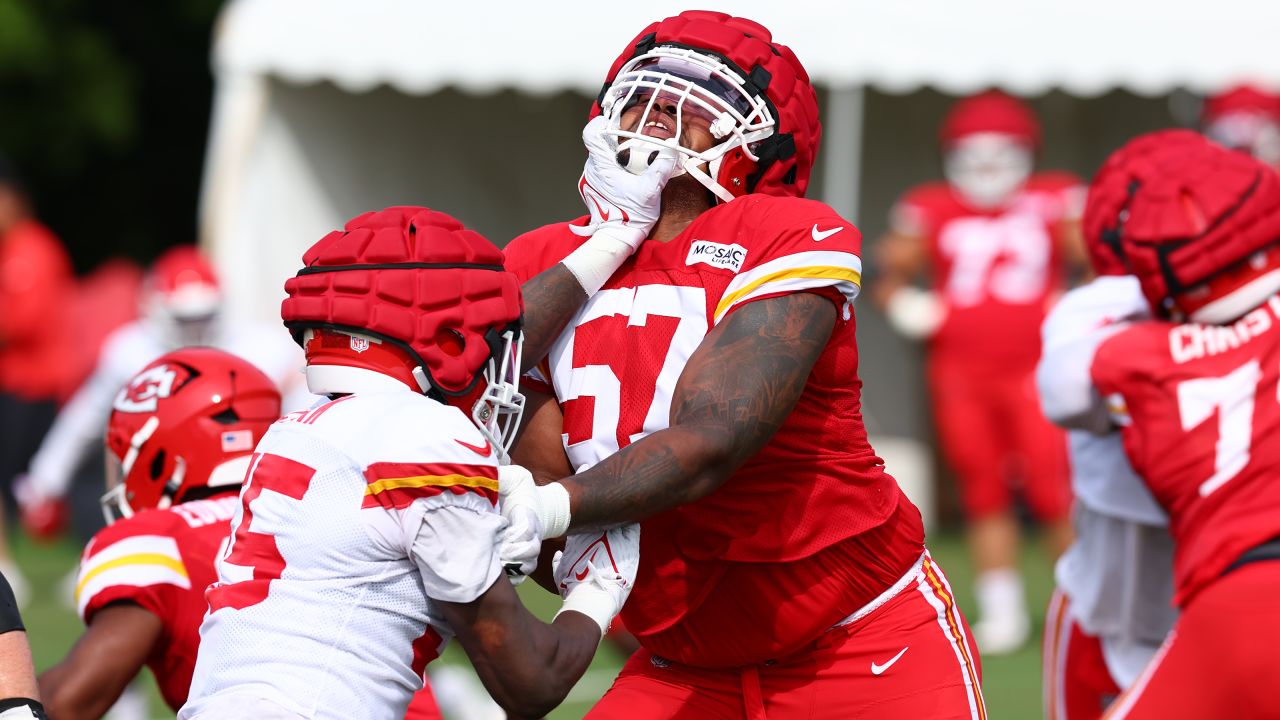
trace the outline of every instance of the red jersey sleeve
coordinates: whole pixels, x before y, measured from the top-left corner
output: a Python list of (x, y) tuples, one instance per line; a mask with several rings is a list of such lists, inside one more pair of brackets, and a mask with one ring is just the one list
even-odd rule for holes
[(830, 297), (844, 308), (844, 319), (849, 319), (851, 306), (861, 287), (861, 234), (854, 225), (825, 204), (812, 200), (760, 196), (735, 202), (751, 202), (756, 205), (743, 216), (743, 226), (738, 234), (743, 254), (737, 274), (724, 290), (714, 311), (713, 323), (717, 323), (734, 310), (751, 301), (795, 292), (816, 292)]
[(166, 513), (146, 512), (119, 521), (103, 529), (92, 539), (83, 552), (76, 587), (77, 611), (87, 625), (96, 612), (114, 602), (127, 601), (140, 605), (163, 619), (179, 605), (181, 597), (192, 589), (191, 574), (185, 564), (174, 530), (174, 523), (180, 521)]

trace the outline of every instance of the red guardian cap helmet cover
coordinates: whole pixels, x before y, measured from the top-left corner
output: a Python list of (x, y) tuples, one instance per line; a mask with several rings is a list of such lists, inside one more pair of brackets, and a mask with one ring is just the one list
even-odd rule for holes
[(163, 508), (189, 500), (192, 490), (204, 488), (238, 488), (247, 470), (249, 456), (271, 423), (280, 417), (281, 397), (273, 382), (250, 362), (214, 348), (193, 347), (173, 351), (156, 359), (132, 377), (116, 395), (107, 428), (108, 491), (102, 499), (108, 522), (150, 508)]
[(362, 214), (319, 240), (303, 257), (304, 267), (285, 284), (286, 296), (281, 309), (284, 324), (307, 352), (308, 366), (334, 365), (367, 369), (393, 377), (414, 389), (463, 410), (503, 453), (512, 440), (523, 404), (518, 385), (522, 306), (518, 279), (503, 268), (503, 255), (494, 245), (447, 214), (422, 207), (405, 206)]
[(1129, 269), (1123, 258), (1119, 234), (1115, 231), (1122, 224), (1117, 220), (1126, 207), (1138, 176), (1151, 161), (1151, 157), (1179, 144), (1202, 145), (1208, 142), (1202, 135), (1190, 130), (1175, 129), (1149, 133), (1131, 141), (1109, 156), (1098, 171), (1090, 184), (1082, 224), (1085, 244), (1094, 274), (1102, 276), (1129, 274)]
[[(722, 201), (753, 192), (786, 196), (804, 196), (822, 133), (815, 91), (803, 66), (788, 46), (774, 42), (768, 29), (753, 21), (712, 11), (686, 11), (647, 26), (626, 47), (612, 65), (589, 116), (604, 114), (610, 119), (610, 133), (620, 139), (622, 147), (639, 142), (675, 147), (685, 169)], [(669, 97), (677, 106), (678, 124), (687, 115), (702, 114), (711, 120), (710, 131), (717, 142), (708, 151), (696, 152), (679, 144), (680, 132), (666, 142), (620, 129), (619, 122), (622, 112), (640, 102), (649, 103), (642, 117), (648, 117), (656, 97)]]
[(1173, 319), (1222, 324), (1240, 317), (1280, 289), (1280, 262), (1275, 245), (1280, 236), (1280, 175), (1256, 159), (1209, 142), (1195, 143), (1180, 137), (1154, 141), (1141, 137), (1148, 145), (1140, 160), (1130, 159), (1131, 177), (1125, 202), (1106, 214), (1112, 222), (1099, 221), (1118, 237), (1123, 257), (1142, 285), (1143, 291), (1156, 314)]

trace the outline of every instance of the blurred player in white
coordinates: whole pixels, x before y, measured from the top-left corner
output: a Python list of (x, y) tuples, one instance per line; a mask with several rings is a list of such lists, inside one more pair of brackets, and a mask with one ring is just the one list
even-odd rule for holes
[(244, 360), (211, 348), (189, 348), (162, 355), (118, 389), (106, 434), (108, 478), (102, 505), (111, 523), (93, 537), (83, 552), (77, 583), (77, 609), (87, 628), (65, 659), (40, 675), (40, 686), (49, 713), (60, 719), (101, 718), (145, 665), (151, 668), (166, 703), (176, 711), (186, 699), (197, 651), (199, 624), (207, 608), (203, 590), (216, 579), (215, 562), (225, 546), (237, 497), (254, 446), (280, 414), (280, 393), (263, 373)]
[[(1064, 434), (1043, 417), (1034, 399), (1033, 374), (1039, 351), (1039, 328), (1048, 309), (1064, 288), (1067, 266), (1083, 262), (1078, 230), (1084, 192), (1075, 176), (1060, 172), (1032, 172), (1041, 133), (1032, 109), (1009, 95), (993, 91), (958, 100), (945, 117), (939, 133), (946, 180), (913, 187), (894, 206), (889, 234), (876, 247), (882, 275), (872, 290), (890, 322), (903, 336), (926, 341), (926, 368), (932, 412), (942, 453), (957, 483), (967, 523), (967, 539), (977, 573), (975, 593), (979, 615), (972, 632), (983, 654), (1011, 652), (1029, 639), (1031, 624), (1017, 562), (1019, 528), (1013, 505), (1013, 488), (1019, 485), (1027, 506), (1043, 526), (1054, 557), (1070, 543), (1070, 493)], [(928, 290), (913, 284), (927, 276), (932, 281)]]
[(311, 247), (297, 276), (287, 282), (282, 317), (307, 354), (307, 385), (332, 401), (288, 415), (272, 426), (253, 454), (227, 553), (219, 562), (219, 581), (206, 593), (209, 604), (190, 697), (179, 718), (399, 718), (448, 638), (456, 634), (489, 692), (511, 715), (538, 717), (559, 703), (587, 667), (602, 635), (629, 592), (637, 566), (639, 530), (634, 526), (570, 540), (556, 576), (566, 600), (553, 624), (542, 624), (526, 611), (505, 576), (499, 548), (507, 523), (498, 511), (498, 473), (524, 406), (518, 387), (522, 340), (519, 286), (494, 245), (445, 214), (405, 206), (359, 216)]
[(306, 393), (297, 370), (301, 360), (296, 347), (279, 337), (278, 329), (231, 324), (221, 317), (222, 293), (213, 268), (193, 246), (177, 246), (164, 253), (152, 266), (144, 283), (142, 317), (116, 330), (105, 341), (94, 372), (61, 411), (32, 460), (29, 471), (16, 490), (27, 529), (38, 537), (56, 535), (65, 523), (65, 500), (81, 461), (99, 441), (118, 389), (144, 366), (164, 353), (184, 346), (203, 345), (217, 347), (247, 360), (267, 374), (285, 392), (285, 411), (308, 405), (316, 399)]
[(1097, 344), (1136, 321), (1150, 318), (1150, 309), (1137, 279), (1129, 274), (1109, 226), (1116, 208), (1127, 200), (1134, 167), (1142, 164), (1149, 149), (1175, 143), (1205, 143), (1199, 134), (1179, 129), (1143, 137), (1111, 156), (1092, 182), (1083, 232), (1095, 279), (1065, 294), (1047, 317), (1043, 330), (1043, 353), (1036, 375), (1044, 415), (1069, 429), (1076, 539), (1056, 565), (1057, 589), (1049, 605), (1044, 642), (1044, 701), (1047, 720), (1090, 720), (1098, 718), (1120, 692), (1130, 686), (1160, 646), (1177, 616), (1172, 606), (1172, 542), (1167, 531), (1167, 517), (1130, 466), (1119, 433), (1105, 414), (1097, 413), (1090, 368)]
[(1203, 140), (1146, 136), (1119, 151), (1136, 157), (1127, 165), (1132, 176), (1113, 192), (1090, 195), (1090, 212), (1102, 213), (1104, 232), (1138, 281), (1153, 316), (1096, 338), (1088, 371), (1095, 390), (1087, 416), (1108, 419), (1120, 432), (1130, 462), (1168, 517), (1174, 545), (1174, 603), (1180, 613), (1166, 640), (1131, 686), (1106, 710), (1105, 718), (1280, 718), (1274, 648), (1280, 644), (1280, 607), (1274, 596), (1280, 580), (1280, 452), (1280, 405), (1277, 401), (1280, 350), (1280, 175), (1258, 160)]

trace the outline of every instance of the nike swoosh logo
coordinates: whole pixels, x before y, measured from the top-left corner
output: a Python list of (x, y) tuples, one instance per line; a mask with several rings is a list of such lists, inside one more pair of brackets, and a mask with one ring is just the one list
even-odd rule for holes
[(458, 439), (454, 441), (479, 455), (487, 457), (491, 454), (491, 445), (487, 439), (484, 444), (479, 446), (470, 444)]
[(592, 552), (591, 556), (587, 561), (587, 566), (579, 572), (575, 572), (575, 578), (580, 582), (586, 578), (591, 569), (591, 565), (594, 561), (595, 556), (598, 551), (598, 548)]
[(882, 665), (872, 662), (871, 665), (871, 671), (873, 675), (878, 676), (885, 672), (890, 667), (898, 661), (909, 648), (909, 646), (903, 648), (900, 652), (891, 659)]
[(846, 228), (844, 226), (840, 226), (827, 230), (819, 230), (818, 225), (815, 223), (811, 231), (812, 239), (817, 242), (824, 240), (841, 231)]

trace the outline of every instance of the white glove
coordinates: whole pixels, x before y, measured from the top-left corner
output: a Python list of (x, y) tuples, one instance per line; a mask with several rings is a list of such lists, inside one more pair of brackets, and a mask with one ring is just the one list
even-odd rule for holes
[(582, 137), (589, 154), (577, 188), (591, 216), (591, 222), (584, 228), (572, 228), (580, 234), (590, 234), (591, 238), (567, 257), (563, 263), (579, 281), (588, 295), (594, 294), (646, 238), (661, 215), (661, 194), (668, 180), (677, 173), (677, 154), (674, 148), (663, 148), (641, 141), (629, 141), (624, 144), (629, 166), (638, 167), (640, 172), (634, 173), (620, 163), (617, 142), (604, 132), (609, 122), (599, 115), (585, 126)]
[(621, 610), (634, 584), (639, 562), (640, 525), (632, 523), (601, 533), (576, 533), (568, 536), (564, 551), (557, 553), (553, 562), (553, 575), (564, 601), (557, 615), (567, 611), (579, 612), (588, 616), (600, 626), (602, 635), (606, 633), (612, 620)]
[(914, 340), (926, 339), (932, 336), (945, 319), (948, 312), (946, 304), (936, 292), (907, 285), (893, 292), (886, 305), (886, 317), (894, 329), (905, 337)]
[(512, 585), (518, 586), (536, 569), (542, 543), (542, 527), (537, 515), (530, 506), (513, 504), (509, 512), (503, 512), (509, 522), (499, 537), (499, 557), (504, 570)]
[(541, 486), (537, 485), (529, 471), (518, 465), (499, 466), (499, 489), (500, 507), (502, 514), (509, 521), (509, 528), (517, 527), (512, 533), (515, 537), (530, 527), (535, 528), (530, 537), (537, 537), (537, 542), (562, 535), (567, 531), (570, 520), (569, 492), (559, 482)]

